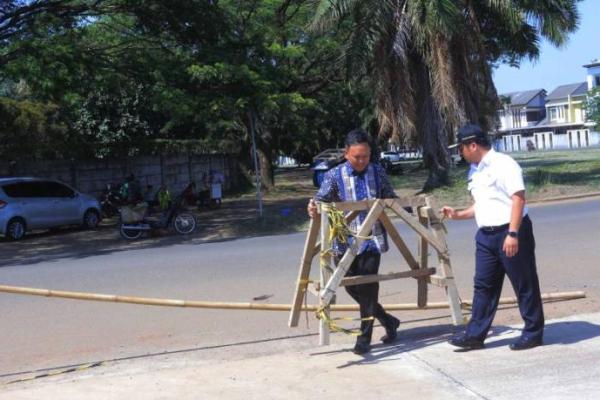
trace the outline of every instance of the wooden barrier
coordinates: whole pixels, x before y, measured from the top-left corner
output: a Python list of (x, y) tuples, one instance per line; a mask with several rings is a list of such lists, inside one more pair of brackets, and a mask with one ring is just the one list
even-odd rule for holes
[[(417, 278), (417, 305), (419, 309), (428, 309), (428, 285), (432, 284), (445, 289), (453, 323), (457, 325), (463, 324), (460, 298), (453, 277), (443, 225), (435, 212), (432, 198), (420, 196), (411, 198), (377, 199), (349, 202), (344, 202), (318, 205), (320, 218), (314, 218), (311, 222), (301, 261), (288, 324), (292, 327), (297, 326), (302, 304), (307, 293), (314, 293), (318, 295), (319, 306), (326, 314), (330, 310), (337, 291), (340, 286), (405, 278)], [(408, 265), (409, 271), (378, 275), (360, 276), (344, 278), (363, 242), (371, 234), (373, 227), (377, 221), (381, 222), (392, 241)], [(329, 231), (327, 210), (331, 207), (346, 212), (346, 222), (355, 218), (359, 212), (366, 212), (366, 217), (355, 234), (352, 243), (343, 255), (335, 268), (331, 268), (331, 256), (325, 255), (330, 246), (328, 242)], [(418, 238), (418, 256), (414, 256), (386, 214), (385, 209), (393, 211), (403, 222), (415, 232)], [(319, 284), (310, 287), (310, 270), (313, 257), (319, 253), (320, 248), (321, 255)], [(329, 343), (329, 330), (325, 321), (321, 319), (319, 344), (324, 345)], [(439, 265), (437, 268), (429, 268), (428, 253), (430, 248), (436, 251)], [(316, 239), (320, 230), (321, 241), (319, 246)], [(412, 208), (412, 213), (405, 209)]]

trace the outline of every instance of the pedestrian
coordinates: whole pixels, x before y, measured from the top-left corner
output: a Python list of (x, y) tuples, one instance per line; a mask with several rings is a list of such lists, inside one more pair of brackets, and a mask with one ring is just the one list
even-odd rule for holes
[[(364, 130), (356, 129), (347, 134), (345, 142), (345, 161), (327, 172), (315, 198), (309, 200), (308, 213), (311, 218), (317, 217), (317, 208), (316, 201), (323, 202), (357, 201), (376, 198), (395, 198), (396, 196), (384, 170), (379, 164), (370, 162), (372, 146), (370, 137)], [(357, 354), (369, 353), (374, 322), (373, 318), (377, 319), (386, 330), (386, 335), (380, 339), (385, 343), (392, 343), (397, 337), (397, 330), (400, 324), (399, 320), (385, 311), (378, 301), (379, 283), (371, 283), (344, 287), (350, 296), (359, 304), (361, 320), (360, 332), (353, 350)], [(372, 238), (363, 242), (346, 275), (349, 276), (377, 274), (380, 266), (381, 253), (388, 251), (387, 235), (379, 220), (373, 228)], [(347, 248), (347, 244), (334, 240), (332, 247), (335, 263), (338, 264)], [(364, 211), (349, 225), (353, 231), (357, 231), (360, 224), (364, 222), (368, 212)], [(346, 241), (351, 243), (351, 237)]]
[(485, 132), (478, 125), (470, 124), (459, 129), (456, 144), (462, 157), (471, 165), (468, 174), (468, 188), (474, 201), (470, 207), (459, 211), (447, 206), (442, 207), (443, 216), (452, 219), (466, 219), (475, 218), (478, 228), (475, 239), (476, 243), (476, 260), (472, 309), (472, 315), (464, 333), (452, 338), (450, 344), (468, 350), (482, 348), (497, 309), (505, 274), (507, 275), (517, 295), (519, 308), (524, 325), (520, 338), (509, 346), (513, 350), (522, 350), (543, 345), (544, 317), (535, 258), (535, 242), (532, 225), (525, 202), (525, 190), (521, 168), (510, 156), (497, 152), (491, 148), (489, 140)]
[(168, 209), (171, 205), (172, 200), (171, 195), (166, 185), (162, 184), (164, 185), (161, 185), (155, 196), (155, 201), (158, 203), (160, 210), (164, 211), (164, 210)]

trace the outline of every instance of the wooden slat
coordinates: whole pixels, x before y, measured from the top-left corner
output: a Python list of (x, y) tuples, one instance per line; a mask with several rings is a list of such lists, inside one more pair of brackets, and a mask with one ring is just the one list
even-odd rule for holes
[[(370, 200), (353, 201), (343, 202), (335, 202), (335, 207), (339, 209), (345, 211), (351, 211), (356, 210), (363, 211), (371, 208), (377, 199)], [(415, 207), (413, 208), (421, 207), (426, 205), (424, 196), (413, 196), (411, 197), (400, 197), (392, 199), (379, 199), (382, 200), (392, 200), (401, 207)]]
[[(454, 325), (464, 325), (464, 320), (462, 316), (461, 303), (457, 288), (455, 283), (449, 258), (446, 252), (443, 253), (438, 251), (439, 267), (439, 273), (445, 280), (445, 288), (450, 308), (452, 319)], [(428, 206), (427, 209), (429, 222), (435, 236), (447, 249), (444, 229), (441, 221), (434, 210), (436, 207), (432, 198), (428, 197), (426, 200)]]
[(422, 269), (399, 272), (394, 272), (385, 274), (373, 275), (363, 275), (343, 278), (341, 282), (340, 281), (340, 286), (349, 286), (384, 281), (405, 278), (416, 278), (429, 276), (435, 274), (436, 271), (435, 268), (429, 268), (427, 269)]
[(305, 243), (303, 254), (301, 259), (297, 281), (294, 296), (292, 302), (292, 307), (288, 323), (289, 327), (294, 327), (298, 325), (299, 317), (307, 285), (307, 281), (310, 275), (312, 260), (314, 256), (312, 251), (318, 235), (320, 226), (320, 219), (318, 216), (311, 219), (308, 232)]
[(441, 243), (430, 231), (425, 228), (419, 223), (417, 218), (414, 217), (404, 209), (392, 199), (390, 200), (386, 200), (386, 205), (392, 209), (398, 216), (406, 222), (408, 226), (412, 228), (415, 232), (426, 239), (430, 245), (432, 245), (439, 253), (443, 254), (448, 258), (447, 252), (447, 248), (444, 243)]
[(406, 261), (409, 267), (414, 270), (419, 269), (419, 264), (416, 260), (403, 240), (395, 227), (389, 218), (385, 213), (380, 213), (379, 219), (382, 223), (388, 234), (390, 238), (396, 246)]
[[(327, 213), (321, 212), (321, 229), (320, 233), (321, 243), (321, 251), (325, 251), (330, 248), (329, 237), (329, 222)], [(326, 255), (328, 256), (319, 257), (320, 269), (320, 288), (324, 287), (325, 283), (329, 280), (331, 267), (331, 255)], [(329, 345), (330, 341), (330, 332), (328, 324), (325, 320), (321, 319), (319, 322), (319, 346)], [(319, 297), (319, 307), (325, 307), (325, 312), (330, 313), (329, 304), (331, 302), (325, 302)]]
[(360, 246), (364, 240), (363, 238), (370, 234), (375, 223), (384, 209), (384, 204), (382, 200), (379, 199), (375, 201), (373, 206), (367, 215), (351, 247), (346, 250), (336, 269), (324, 288), (321, 292), (321, 299), (325, 305), (330, 303), (336, 291), (360, 248)]
[[(418, 280), (417, 293), (417, 303), (419, 307), (425, 307), (427, 303), (428, 297), (428, 281), (422, 278)], [(428, 269), (428, 253), (429, 249), (427, 240), (423, 237), (419, 236), (418, 242), (420, 261), (420, 269)], [(426, 228), (428, 228), (428, 219), (419, 215), (419, 220), (422, 225)]]

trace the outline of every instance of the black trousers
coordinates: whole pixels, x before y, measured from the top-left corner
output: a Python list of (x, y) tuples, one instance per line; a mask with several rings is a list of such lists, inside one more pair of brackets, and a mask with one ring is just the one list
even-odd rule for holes
[[(384, 327), (390, 326), (396, 318), (386, 312), (378, 301), (379, 283), (364, 284), (349, 286), (344, 286), (347, 292), (359, 305), (361, 318), (375, 317)], [(379, 269), (380, 264), (381, 254), (373, 251), (367, 251), (356, 256), (346, 275), (348, 277), (360, 275), (370, 275), (377, 274)], [(357, 338), (357, 342), (365, 343), (369, 344), (371, 342), (374, 320), (363, 320), (361, 323), (361, 333)]]
[(479, 229), (476, 235), (476, 268), (474, 282), (474, 293), (472, 311), (472, 316), (467, 326), (466, 332), (467, 336), (482, 340), (486, 338), (497, 309), (505, 275), (507, 275), (517, 296), (520, 313), (525, 323), (521, 336), (526, 339), (543, 339), (544, 318), (535, 257), (535, 241), (530, 217), (524, 216), (518, 235), (519, 239), (519, 249), (517, 254), (512, 257), (507, 257), (502, 249), (507, 234), (508, 228), (493, 232), (489, 232)]

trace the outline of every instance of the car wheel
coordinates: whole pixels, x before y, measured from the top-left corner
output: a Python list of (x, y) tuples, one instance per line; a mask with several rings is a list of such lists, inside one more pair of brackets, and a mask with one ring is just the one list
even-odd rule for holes
[(25, 235), (26, 231), (26, 226), (25, 221), (21, 218), (15, 218), (11, 220), (7, 225), (6, 236), (11, 240), (18, 240), (22, 239)]
[(92, 209), (90, 209), (85, 212), (83, 220), (83, 224), (85, 228), (89, 229), (93, 229), (97, 227), (99, 223), (99, 214), (96, 210)]

